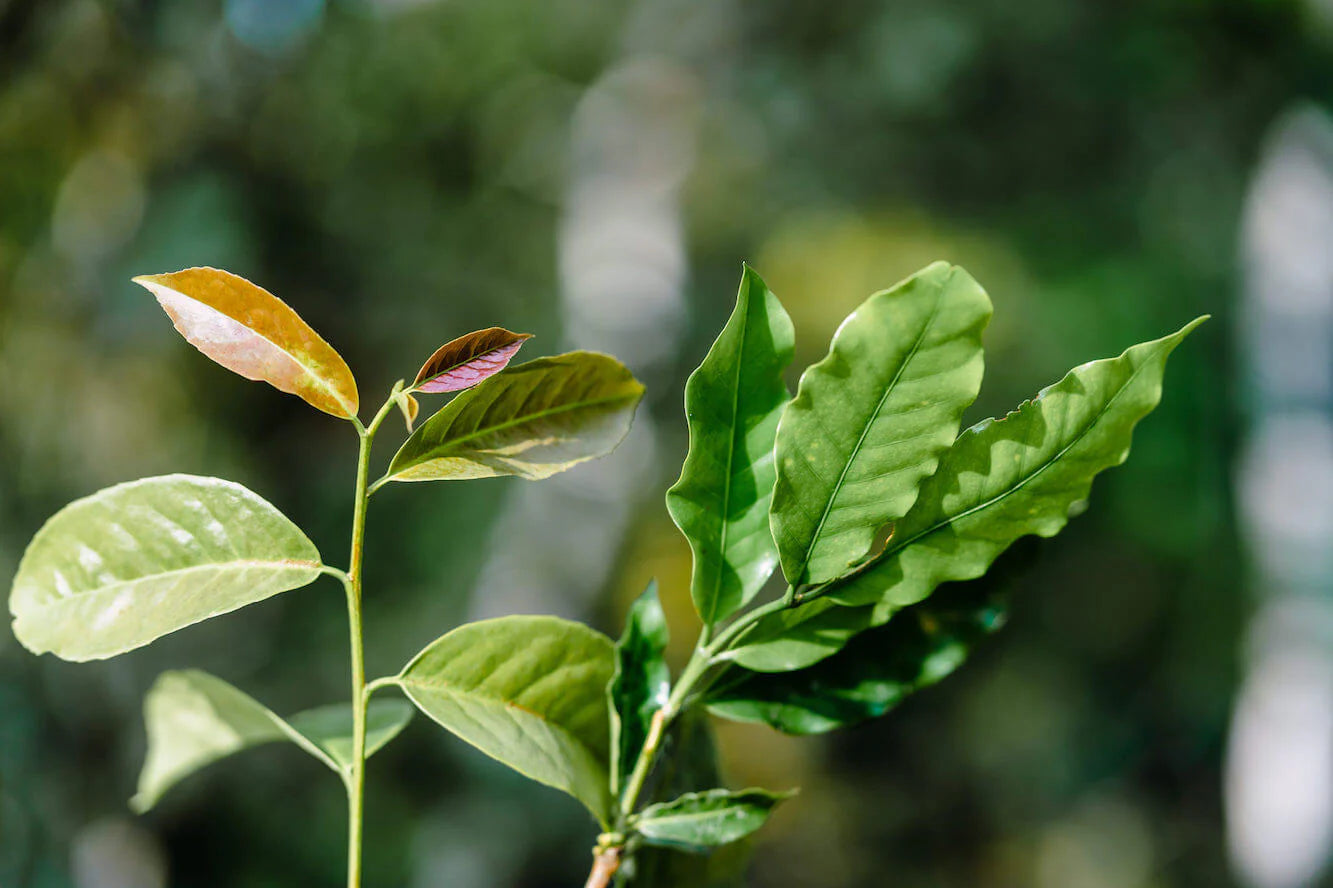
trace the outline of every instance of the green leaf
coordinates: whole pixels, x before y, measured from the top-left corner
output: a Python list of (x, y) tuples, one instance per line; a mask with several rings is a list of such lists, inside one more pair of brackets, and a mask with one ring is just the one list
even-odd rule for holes
[(114, 486), (65, 506), (40, 529), (23, 556), (9, 599), (16, 637), (33, 653), (51, 652), (64, 659), (78, 661), (106, 658), (140, 647), (170, 632), (312, 582), (321, 572), (320, 556), (314, 545), (293, 523), (260, 497), (235, 482), (185, 475), (167, 475)]
[(320, 410), (342, 418), (354, 418), (359, 407), (356, 382), (344, 359), (283, 301), (241, 277), (213, 268), (193, 268), (174, 273), (134, 277), (134, 281), (152, 292), (180, 333), (194, 346), (216, 362), (246, 378), (269, 383), (282, 391), (297, 395)]
[(876, 605), (876, 623), (882, 623), (897, 609), (924, 599), (941, 583), (978, 578), (1009, 545), (1025, 535), (1053, 536), (1067, 524), (1071, 509), (1088, 497), (1093, 479), (1100, 472), (1126, 461), (1135, 424), (1159, 404), (1167, 357), (1204, 318), (1199, 318), (1167, 337), (1133, 346), (1118, 357), (1083, 364), (1002, 419), (985, 421), (964, 432), (942, 462), (936, 474), (923, 485), (917, 505), (897, 526), (884, 551), (845, 581), (835, 584), (827, 594), (832, 600), (849, 605)]
[(460, 336), (440, 347), (424, 364), (414, 380), (411, 390), (429, 393), (451, 392), (469, 388), (504, 369), (522, 345), (532, 335), (515, 333), (499, 327), (492, 327)]
[(828, 356), (804, 372), (795, 398), (782, 415), (777, 434), (777, 481), (771, 509), (771, 523), (786, 578), (794, 586), (821, 583), (839, 576), (868, 553), (879, 528), (905, 515), (916, 500), (919, 484), (934, 472), (940, 457), (953, 443), (963, 411), (976, 398), (984, 371), (981, 335), (991, 315), (991, 303), (983, 290), (963, 269), (940, 262), (873, 296), (844, 321), (835, 336)]
[(632, 771), (648, 734), (654, 714), (667, 702), (670, 694), (670, 671), (664, 659), (664, 652), (669, 640), (669, 632), (654, 579), (630, 608), (624, 630), (615, 647), (615, 670), (608, 689), (611, 739), (610, 786), (613, 797), (620, 798), (625, 777)]
[(513, 616), (467, 624), (441, 637), (422, 651), (402, 672), (397, 681), (420, 710), (468, 743), (528, 777), (566, 792), (583, 802), (604, 826), (610, 814), (607, 687), (616, 666), (612, 640), (581, 624), (546, 616)]
[(757, 672), (784, 672), (809, 666), (837, 652), (854, 636), (875, 624), (875, 610), (874, 606), (854, 607), (842, 606), (827, 598), (818, 598), (795, 607), (776, 612), (760, 620), (744, 639), (721, 658)]
[(778, 674), (763, 674), (733, 667), (709, 692), (708, 707), (714, 714), (739, 721), (762, 722), (792, 735), (821, 733), (885, 714), (911, 693), (939, 681), (963, 663), (977, 641), (1004, 625), (1005, 609), (999, 595), (977, 583), (948, 586), (926, 600), (898, 612), (885, 625), (861, 633), (836, 654), (806, 669)]
[(777, 549), (770, 532), (768, 514), (776, 472), (773, 455), (778, 419), (790, 396), (782, 376), (793, 355), (795, 331), (781, 304), (752, 269), (745, 265), (734, 312), (699, 367), (690, 376), (685, 388), (685, 406), (691, 442), (679, 481), (667, 492), (667, 506), (673, 520), (686, 536), (693, 552), (691, 591), (695, 606), (706, 626), (713, 626), (753, 599), (777, 565)]
[(739, 840), (763, 826), (774, 806), (792, 794), (776, 794), (757, 789), (749, 789), (737, 792), (716, 789), (703, 792), (688, 793), (671, 801), (652, 805), (642, 810), (634, 820), (635, 830), (650, 844), (702, 851)]
[[(170, 788), (189, 775), (218, 760), (248, 748), (276, 741), (289, 740), (342, 776), (350, 769), (352, 716), (349, 704), (340, 704), (306, 712), (293, 717), (290, 723), (230, 684), (199, 670), (163, 672), (145, 699), (145, 720), (148, 737), (148, 753), (131, 806), (139, 814), (151, 809)], [(367, 758), (387, 743), (411, 720), (411, 707), (400, 701), (374, 701), (368, 711)]]
[(397, 481), (455, 480), (510, 475), (539, 480), (610, 452), (624, 438), (644, 389), (623, 365), (610, 356), (589, 352), (573, 352), (508, 368), (458, 396), (417, 429), (392, 460), (387, 479)]

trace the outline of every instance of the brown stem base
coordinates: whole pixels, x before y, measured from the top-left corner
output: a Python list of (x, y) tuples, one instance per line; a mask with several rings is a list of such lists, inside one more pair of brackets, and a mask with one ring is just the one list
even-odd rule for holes
[(613, 879), (620, 867), (623, 848), (619, 847), (598, 848), (596, 853), (593, 867), (584, 888), (609, 888)]

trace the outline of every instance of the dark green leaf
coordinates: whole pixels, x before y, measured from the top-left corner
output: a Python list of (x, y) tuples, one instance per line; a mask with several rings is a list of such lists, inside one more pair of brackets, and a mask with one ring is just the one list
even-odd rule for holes
[(624, 438), (644, 389), (623, 365), (610, 356), (589, 352), (572, 352), (511, 367), (460, 394), (415, 431), (393, 459), (387, 478), (396, 481), (452, 480), (510, 475), (539, 480), (610, 452)]
[(669, 640), (669, 633), (654, 579), (630, 608), (623, 633), (615, 647), (615, 672), (608, 689), (610, 709), (611, 744), (611, 793), (616, 799), (621, 796), (624, 780), (633, 768), (645, 741), (654, 715), (667, 701), (670, 694), (670, 671), (664, 659), (664, 652)]
[(667, 493), (667, 507), (674, 521), (686, 536), (693, 551), (692, 596), (697, 610), (707, 627), (729, 616), (755, 596), (777, 565), (777, 549), (770, 532), (768, 513), (776, 473), (773, 450), (779, 415), (790, 397), (782, 376), (794, 353), (794, 331), (785, 310), (756, 273), (746, 265), (734, 312), (699, 367), (690, 375), (684, 394), (690, 437), (690, 447), (679, 480)]
[(761, 828), (774, 806), (792, 794), (776, 794), (757, 789), (749, 789), (737, 792), (716, 789), (703, 792), (688, 793), (668, 802), (652, 805), (642, 810), (634, 820), (634, 828), (650, 844), (701, 851), (736, 841)]
[(874, 606), (852, 607), (841, 606), (829, 599), (819, 598), (796, 607), (774, 613), (761, 620), (724, 658), (751, 670), (762, 672), (782, 672), (806, 667), (840, 650), (849, 639), (876, 623)]
[(770, 518), (786, 579), (794, 586), (821, 583), (840, 576), (867, 554), (880, 527), (905, 515), (916, 500), (919, 484), (934, 472), (940, 457), (952, 445), (963, 410), (976, 398), (983, 374), (982, 333), (991, 315), (991, 303), (983, 290), (963, 269), (939, 262), (869, 299), (840, 326), (827, 357), (804, 371), (796, 396), (782, 415), (777, 434), (777, 478)]
[(311, 541), (272, 505), (240, 485), (219, 479), (172, 474), (114, 486), (68, 505), (49, 520), (28, 545), (9, 597), (15, 635), (32, 653), (52, 652), (63, 659), (79, 661), (104, 658), (138, 648), (170, 632), (312, 582), (320, 573), (320, 556)]

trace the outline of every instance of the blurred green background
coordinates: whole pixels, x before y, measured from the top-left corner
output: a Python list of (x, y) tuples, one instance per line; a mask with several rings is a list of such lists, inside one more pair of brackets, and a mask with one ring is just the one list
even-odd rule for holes
[[(236, 379), (186, 346), (132, 275), (212, 264), (245, 275), (287, 300), (350, 360), (369, 404), (446, 339), (492, 323), (537, 333), (526, 358), (579, 346), (614, 351), (650, 386), (632, 438), (611, 458), (540, 484), (507, 479), (386, 489), (370, 512), (367, 585), (369, 671), (383, 675), (460, 620), (510, 611), (564, 613), (616, 632), (625, 605), (652, 575), (661, 579), (681, 653), (696, 631), (687, 600), (688, 550), (662, 507), (685, 450), (682, 385), (731, 309), (742, 259), (754, 264), (794, 315), (800, 367), (820, 356), (839, 321), (862, 299), (939, 257), (967, 266), (997, 305), (977, 418), (1004, 411), (1081, 362), (1166, 333), (1201, 312), (1216, 317), (1172, 359), (1164, 405), (1138, 431), (1132, 460), (1097, 483), (1091, 508), (1056, 540), (1018, 544), (986, 579), (1014, 593), (1011, 624), (955, 676), (876, 723), (820, 739), (790, 739), (754, 727), (718, 726), (723, 765), (731, 784), (804, 788), (759, 836), (744, 885), (930, 888), (1215, 888), (1231, 884), (1223, 815), (1223, 763), (1251, 596), (1235, 524), (1229, 476), (1242, 425), (1231, 323), (1242, 288), (1238, 247), (1244, 198), (1268, 128), (1293, 103), (1333, 99), (1333, 12), (1323, 0), (891, 0), (224, 0), (0, 0), (0, 573), (8, 577), (40, 521), (70, 499), (122, 480), (177, 471), (228, 477), (257, 490), (305, 527), (331, 561), (343, 561), (356, 439), (348, 427), (266, 387)], [(340, 786), (292, 748), (253, 751), (191, 778), (144, 819), (126, 810), (144, 748), (140, 698), (163, 668), (207, 668), (283, 712), (341, 699), (345, 682), (345, 615), (338, 585), (324, 581), (107, 662), (79, 666), (29, 655), (0, 631), (0, 887), (337, 886), (343, 870), (344, 806)], [(582, 885), (595, 830), (574, 801), (512, 775), (420, 719), (370, 766), (367, 887)]]

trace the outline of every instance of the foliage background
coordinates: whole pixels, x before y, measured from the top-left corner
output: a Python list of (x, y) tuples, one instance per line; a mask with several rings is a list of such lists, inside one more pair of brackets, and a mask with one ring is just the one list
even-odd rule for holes
[[(1164, 333), (1203, 311), (1216, 316), (1172, 361), (1165, 403), (1139, 431), (1131, 464), (1097, 482), (1092, 508), (1055, 542), (1019, 544), (987, 579), (1014, 591), (1012, 623), (957, 676), (873, 725), (821, 739), (790, 740), (756, 728), (721, 726), (722, 759), (732, 784), (804, 787), (759, 838), (748, 885), (1176, 888), (1229, 886), (1219, 780), (1248, 597), (1228, 481), (1239, 425), (1229, 327), (1238, 288), (1236, 249), (1241, 201), (1266, 128), (1292, 102), (1333, 96), (1333, 25), (1313, 0), (1025, 0), (858, 0), (813, 4), (790, 0), (235, 0), (181, 3), (106, 0), (0, 0), (0, 574), (9, 575), (39, 522), (68, 500), (121, 480), (179, 470), (235, 478), (279, 504), (338, 563), (349, 527), (354, 434), (295, 400), (233, 378), (189, 349), (130, 275), (210, 263), (248, 276), (287, 299), (351, 361), (369, 403), (446, 339), (492, 322), (536, 333), (528, 358), (578, 344), (614, 350), (650, 385), (635, 435), (614, 458), (537, 487), (514, 479), (387, 490), (372, 504), (367, 602), (370, 673), (384, 674), (462, 618), (510, 610), (563, 612), (614, 632), (626, 603), (652, 574), (661, 578), (682, 651), (689, 642), (688, 551), (661, 504), (685, 451), (682, 384), (730, 310), (743, 257), (764, 275), (797, 321), (799, 365), (818, 359), (838, 321), (865, 296), (941, 256), (969, 267), (997, 302), (979, 417), (1005, 410), (1079, 362)], [(0, 886), (128, 888), (339, 884), (344, 840), (342, 790), (299, 754), (277, 748), (249, 753), (190, 780), (143, 820), (125, 810), (143, 750), (140, 698), (160, 669), (197, 665), (236, 683), (283, 712), (341, 698), (345, 683), (343, 601), (331, 580), (243, 611), (109, 663), (81, 666), (31, 657), (0, 632)], [(582, 883), (594, 830), (573, 801), (513, 776), (420, 721), (370, 767), (368, 886), (565, 886)]]

